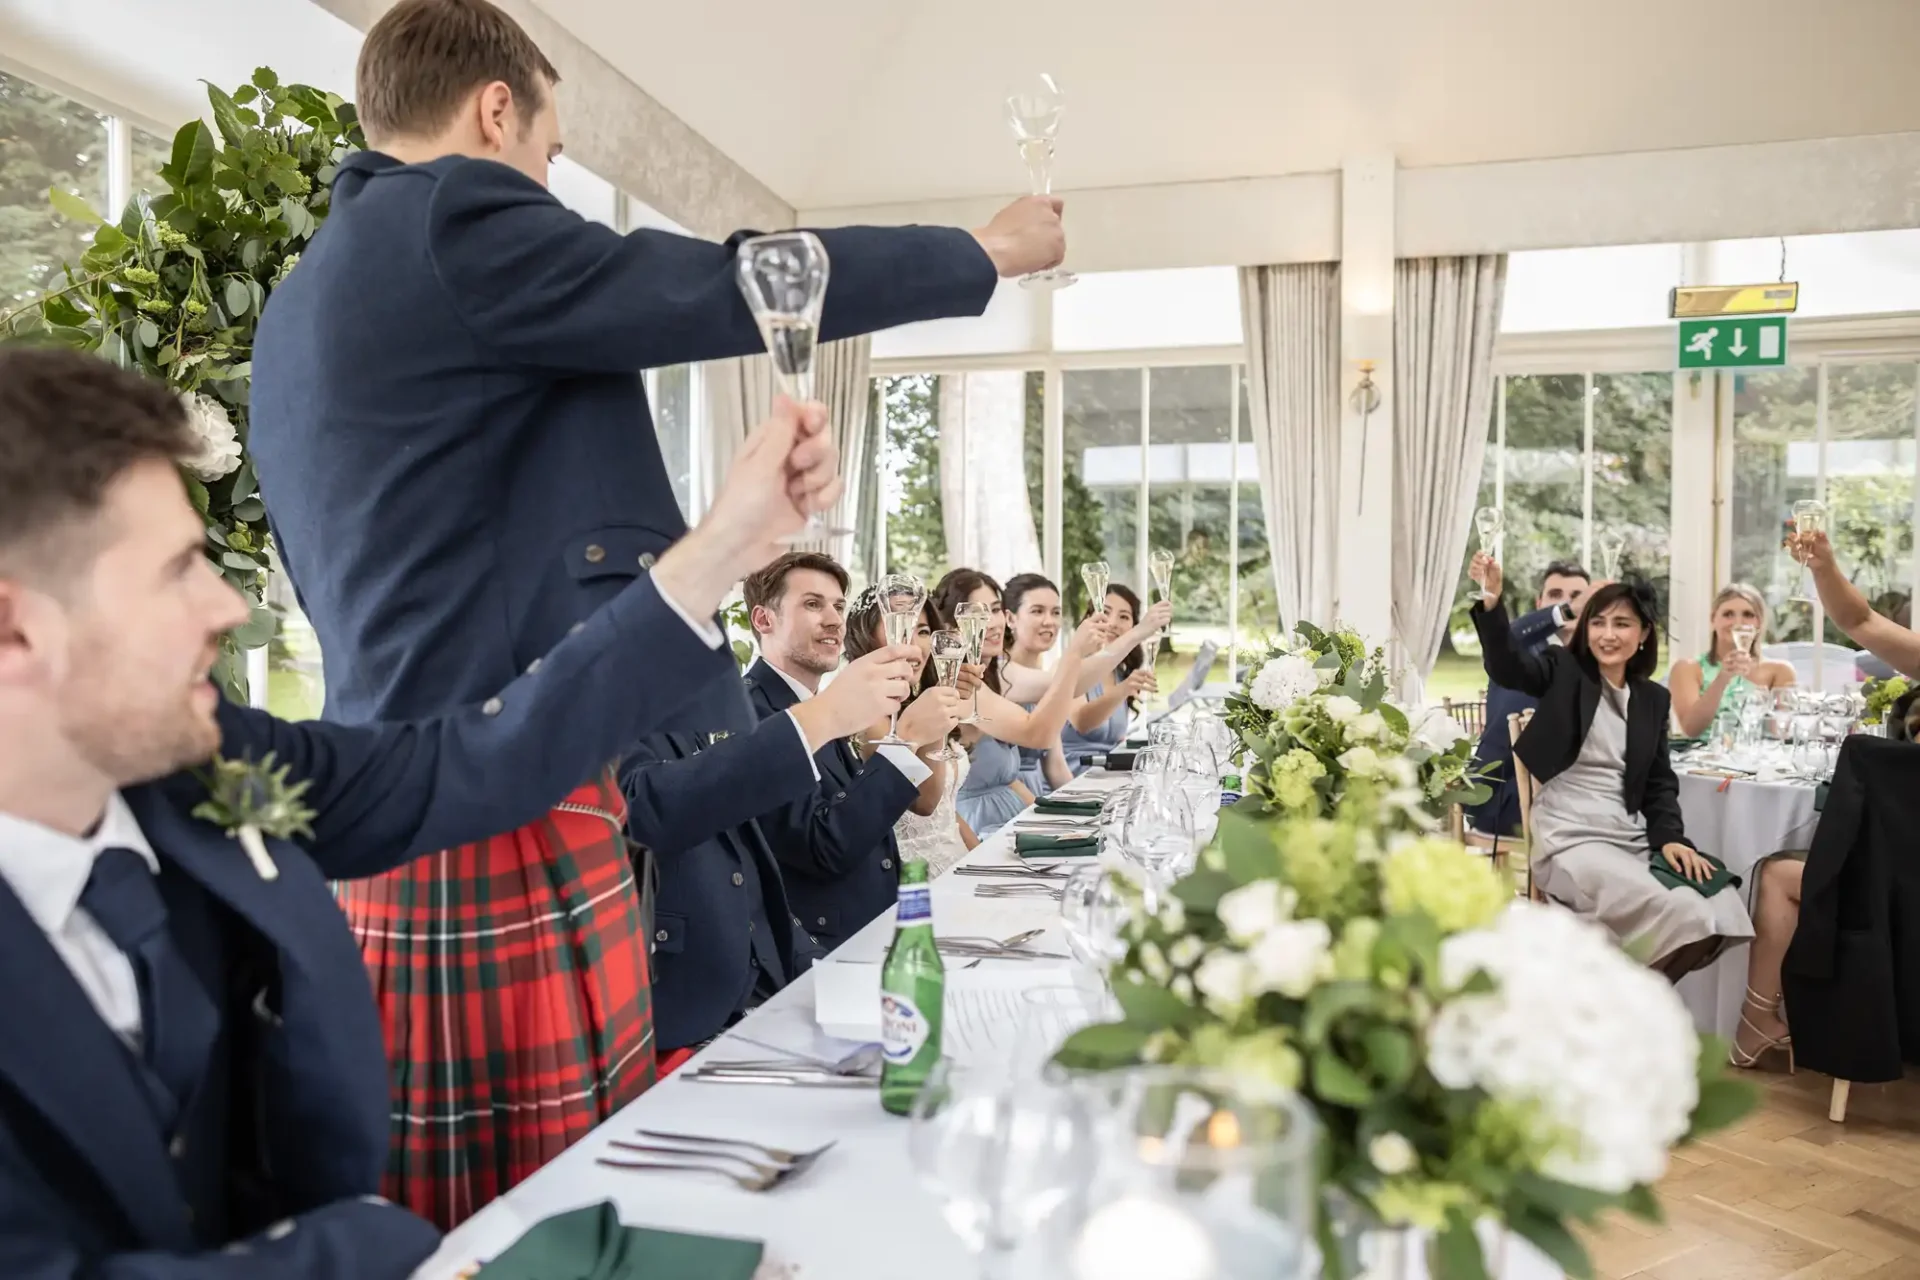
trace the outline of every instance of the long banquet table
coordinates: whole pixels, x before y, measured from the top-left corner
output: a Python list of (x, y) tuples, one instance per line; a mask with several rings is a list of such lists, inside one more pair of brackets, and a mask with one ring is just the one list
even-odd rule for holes
[[(610, 1199), (628, 1224), (764, 1240), (769, 1263), (784, 1265), (797, 1280), (975, 1280), (979, 1267), (941, 1217), (939, 1203), (917, 1183), (908, 1155), (908, 1121), (882, 1112), (876, 1090), (703, 1083), (675, 1074), (616, 1114), (591, 1135), (446, 1237), (440, 1250), (415, 1273), (414, 1280), (455, 1280), (478, 1261), (496, 1256), (535, 1223), (554, 1214)], [(644, 1128), (739, 1138), (796, 1151), (834, 1141), (839, 1145), (804, 1175), (770, 1193), (750, 1193), (711, 1173), (622, 1171), (595, 1164), (601, 1155), (620, 1155), (607, 1144)], [(1036, 950), (1065, 953), (1055, 901), (974, 898), (981, 879), (947, 874), (932, 884), (936, 931), (1000, 937), (1046, 925)], [(696, 1056), (681, 1072), (708, 1063), (770, 1056), (762, 1045), (803, 1046), (814, 1036), (816, 966)], [(894, 922), (889, 911), (835, 950), (821, 965), (875, 965), (890, 944)], [(1560, 1280), (1562, 1273), (1528, 1245), (1513, 1238), (1499, 1280)], [(1067, 981), (1067, 961), (987, 962), (972, 972), (1004, 979), (1014, 967), (1038, 984)], [(1004, 833), (982, 843), (966, 860), (974, 864), (1015, 862), (1011, 838)], [(956, 967), (950, 967), (950, 990), (961, 981)], [(1408, 1280), (1424, 1280), (1417, 1265)]]

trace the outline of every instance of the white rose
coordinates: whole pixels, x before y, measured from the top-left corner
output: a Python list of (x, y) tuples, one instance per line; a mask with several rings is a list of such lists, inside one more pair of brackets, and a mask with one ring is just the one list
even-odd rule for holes
[(1237, 1014), (1251, 996), (1254, 973), (1250, 960), (1240, 953), (1225, 949), (1218, 949), (1209, 954), (1193, 974), (1193, 984), (1204, 995), (1215, 1012), (1230, 1017)]
[(1223, 895), (1216, 907), (1216, 913), (1227, 929), (1229, 936), (1242, 943), (1252, 942), (1264, 936), (1290, 915), (1295, 897), (1292, 890), (1273, 880), (1261, 880), (1242, 886)]
[(1162, 927), (1172, 934), (1180, 934), (1184, 932), (1186, 924), (1183, 905), (1179, 900), (1169, 897), (1161, 908), (1158, 918)]
[(188, 471), (204, 482), (212, 482), (233, 473), (241, 465), (242, 452), (235, 427), (224, 408), (211, 397), (197, 393), (180, 395), (197, 448), (195, 455), (181, 461)]
[(1313, 919), (1283, 923), (1270, 930), (1248, 953), (1260, 990), (1276, 992), (1292, 999), (1304, 999), (1318, 982), (1331, 975), (1333, 965), (1330, 950), (1332, 933), (1324, 920)]
[(1363, 777), (1375, 776), (1381, 772), (1381, 760), (1371, 747), (1363, 746), (1352, 747), (1337, 758), (1337, 762), (1350, 774)]
[(1177, 969), (1190, 969), (1201, 957), (1204, 951), (1204, 944), (1196, 937), (1189, 935), (1180, 938), (1171, 944), (1166, 953), (1169, 960)]
[(1148, 941), (1141, 945), (1139, 953), (1140, 966), (1155, 983), (1166, 983), (1171, 976), (1172, 970), (1160, 948), (1154, 942)]
[(1348, 735), (1356, 741), (1364, 742), (1377, 741), (1384, 737), (1386, 732), (1386, 724), (1382, 716), (1377, 712), (1368, 712), (1356, 718), (1348, 728)]
[(1414, 734), (1414, 741), (1435, 752), (1445, 752), (1467, 736), (1462, 727), (1440, 708), (1430, 708), (1419, 723)]
[(1409, 1140), (1397, 1132), (1389, 1132), (1375, 1136), (1368, 1145), (1368, 1159), (1384, 1175), (1395, 1176), (1411, 1171), (1415, 1165), (1418, 1154)]
[(1342, 695), (1334, 695), (1326, 699), (1322, 705), (1326, 713), (1334, 722), (1343, 724), (1355, 722), (1362, 714), (1360, 704), (1353, 699)]

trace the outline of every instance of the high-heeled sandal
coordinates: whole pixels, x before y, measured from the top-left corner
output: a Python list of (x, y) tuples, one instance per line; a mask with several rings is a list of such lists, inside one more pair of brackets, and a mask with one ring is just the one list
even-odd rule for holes
[(1790, 1033), (1775, 1037), (1768, 1036), (1747, 1017), (1747, 1005), (1762, 1015), (1779, 1014), (1784, 996), (1777, 996), (1769, 1000), (1748, 986), (1739, 1024), (1760, 1039), (1758, 1046), (1749, 1051), (1741, 1048), (1736, 1037), (1729, 1047), (1729, 1062), (1734, 1067), (1748, 1069), (1756, 1067), (1762, 1058), (1775, 1051), (1784, 1050), (1787, 1056), (1789, 1075), (1797, 1072)]

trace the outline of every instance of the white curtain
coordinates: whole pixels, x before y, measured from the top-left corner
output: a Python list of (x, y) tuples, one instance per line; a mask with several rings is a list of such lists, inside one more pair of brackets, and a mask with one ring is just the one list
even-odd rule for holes
[(977, 568), (1003, 581), (1017, 573), (1041, 571), (1043, 564), (1025, 467), (1026, 373), (1016, 370), (945, 375), (939, 380), (940, 481), (943, 528), (948, 565)]
[(1340, 418), (1340, 311), (1338, 263), (1311, 263), (1242, 267), (1240, 277), (1252, 430), (1282, 628), (1289, 630), (1301, 619), (1330, 626), (1333, 605)]
[(1394, 637), (1400, 651), (1401, 695), (1410, 705), (1419, 705), (1462, 585), (1459, 577), (1480, 480), (1493, 396), (1492, 352), (1499, 325), (1506, 270), (1505, 255), (1400, 260), (1396, 265), (1393, 382), (1395, 492), (1392, 588)]
[[(870, 405), (870, 337), (863, 336), (818, 346), (815, 355), (815, 395), (828, 407), (829, 429), (840, 452), (840, 469), (845, 481), (841, 498), (826, 518), (830, 526), (853, 529), (865, 484), (874, 482), (869, 474), (877, 460), (867, 458), (870, 436), (867, 427)], [(701, 510), (710, 506), (742, 441), (770, 412), (776, 384), (770, 359), (765, 354), (712, 362), (704, 367), (706, 430), (702, 433)], [(830, 554), (844, 564), (852, 566), (854, 543), (851, 534), (801, 545)]]

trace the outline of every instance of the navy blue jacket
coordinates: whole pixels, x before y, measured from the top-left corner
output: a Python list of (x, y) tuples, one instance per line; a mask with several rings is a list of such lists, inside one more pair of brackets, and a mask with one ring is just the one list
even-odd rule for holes
[[(828, 951), (893, 905), (898, 895), (898, 849), (893, 827), (915, 800), (919, 790), (896, 766), (875, 756), (862, 765), (847, 742), (837, 739), (814, 753), (821, 781), (802, 798), (763, 815), (759, 822), (785, 874), (788, 895), (806, 930)], [(763, 720), (783, 714), (799, 701), (783, 677), (763, 661), (756, 661), (745, 676), (753, 707)]]
[[(0, 1236), (0, 1274), (12, 1280), (210, 1280), (265, 1274), (303, 1280), (402, 1280), (437, 1247), (435, 1228), (401, 1209), (372, 1200), (387, 1164), (389, 1087), (381, 1030), (361, 957), (325, 881), (387, 870), (423, 853), (476, 840), (530, 822), (609, 760), (635, 723), (677, 711), (705, 683), (734, 681), (731, 654), (706, 648), (644, 581), (620, 597), (490, 705), (419, 723), (354, 727), (318, 722), (291, 724), (230, 704), (220, 708), (223, 753), (232, 758), (276, 755), (308, 789), (314, 837), (299, 844), (268, 841), (279, 875), (263, 879), (233, 838), (190, 813), (206, 791), (190, 771), (124, 790), (125, 798), (168, 874), (184, 876), (230, 925), (236, 968), (217, 999), (235, 1043), (224, 1074), (228, 1143), (219, 1151), (172, 1153), (128, 1054), (6, 883), (0, 880)], [(225, 1178), (229, 1238), (204, 1239), (182, 1187)], [(632, 651), (644, 638), (652, 677), (632, 680)]]
[[(764, 344), (736, 285), (734, 247), (648, 230), (623, 236), (570, 212), (538, 184), (503, 164), (454, 156), (412, 166), (370, 151), (348, 157), (334, 182), (329, 216), (264, 310), (253, 354), (249, 443), (280, 552), (323, 651), (327, 718), (357, 723), (440, 713), (493, 695), (685, 532), (643, 395), (640, 369), (760, 352)], [(958, 229), (906, 228), (822, 230), (832, 269), (820, 336), (827, 340), (935, 317), (980, 314), (993, 291), (997, 273), (974, 237)], [(631, 740), (661, 728), (744, 731), (754, 723), (735, 682), (681, 724), (636, 726)]]
[(652, 990), (657, 1044), (664, 1051), (700, 1044), (719, 1033), (752, 1002), (757, 990), (773, 991), (793, 980), (823, 953), (792, 910), (778, 863), (755, 818), (814, 792), (816, 784), (801, 737), (787, 716), (770, 718), (753, 731), (709, 743), (707, 736), (680, 732), (650, 735), (623, 760), (622, 785), (629, 803), (629, 833), (652, 852), (659, 875), (654, 921)]
[[(1508, 717), (1535, 708), (1538, 699), (1490, 681), (1487, 692), (1486, 720), (1474, 759), (1480, 764), (1496, 763), (1500, 768), (1488, 779), (1493, 791), (1488, 800), (1468, 811), (1469, 819), (1477, 830), (1490, 834), (1518, 834), (1521, 825), (1517, 789), (1513, 778), (1512, 753)], [(1530, 654), (1544, 651), (1559, 628), (1555, 615), (1557, 606), (1550, 606), (1521, 616), (1510, 625), (1515, 649)]]

